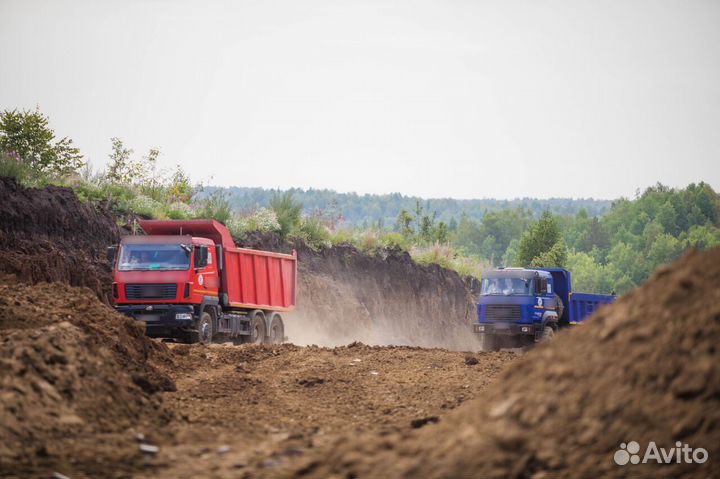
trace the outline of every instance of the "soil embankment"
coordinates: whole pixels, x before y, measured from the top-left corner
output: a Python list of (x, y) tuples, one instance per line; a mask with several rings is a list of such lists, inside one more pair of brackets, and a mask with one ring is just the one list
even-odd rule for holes
[(76, 286), (87, 286), (106, 302), (110, 302), (111, 275), (105, 261), (105, 249), (119, 240), (119, 230), (116, 224), (116, 217), (104, 204), (92, 203), (81, 203), (71, 189), (52, 186), (40, 189), (31, 189), (20, 186), (12, 179), (0, 176), (0, 272), (16, 275), (19, 280), (31, 283), (60, 281)]
[[(314, 251), (300, 242), (294, 244), (298, 252), (298, 309), (287, 316), (286, 331), (291, 341), (297, 344), (340, 345), (355, 341), (378, 345), (410, 345), (426, 347), (438, 347), (461, 351), (479, 349), (479, 343), (470, 328), (476, 317), (471, 280), (461, 278), (456, 272), (433, 265), (426, 266), (415, 263), (407, 252), (399, 250), (388, 250), (372, 255), (363, 254), (351, 245), (341, 245)], [(275, 237), (256, 235), (241, 243), (245, 246), (290, 252), (293, 246), (280, 244)]]

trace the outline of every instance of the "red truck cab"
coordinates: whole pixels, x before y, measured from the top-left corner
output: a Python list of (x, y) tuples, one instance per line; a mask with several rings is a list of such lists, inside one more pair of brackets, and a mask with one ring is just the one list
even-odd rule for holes
[(123, 236), (119, 245), (109, 248), (109, 258), (113, 266), (114, 279), (112, 287), (115, 306), (118, 311), (145, 323), (148, 335), (207, 343), (220, 336), (247, 342), (281, 342), (284, 338), (284, 323), (278, 311), (290, 311), (295, 306), (296, 252), (291, 255), (237, 248), (225, 226), (213, 220), (173, 221), (144, 220), (139, 223), (147, 235)]

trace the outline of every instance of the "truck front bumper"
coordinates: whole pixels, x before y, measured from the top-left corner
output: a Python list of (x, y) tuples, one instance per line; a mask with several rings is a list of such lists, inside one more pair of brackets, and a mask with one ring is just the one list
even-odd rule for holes
[(146, 324), (146, 332), (149, 337), (175, 337), (180, 333), (184, 333), (192, 328), (195, 312), (192, 305), (156, 305), (120, 305), (115, 307), (117, 311)]
[(497, 322), (499, 323), (477, 323), (473, 324), (473, 332), (480, 334), (495, 335), (505, 335), (509, 336), (513, 335), (535, 335), (536, 331), (536, 327), (531, 324), (503, 323)]

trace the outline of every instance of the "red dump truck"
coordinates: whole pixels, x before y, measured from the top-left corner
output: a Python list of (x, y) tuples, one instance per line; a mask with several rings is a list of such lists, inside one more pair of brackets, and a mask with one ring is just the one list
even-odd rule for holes
[(291, 255), (236, 247), (226, 226), (213, 220), (171, 221), (143, 220), (138, 223), (146, 235), (124, 236), (119, 245), (108, 247), (108, 259), (112, 265), (114, 276), (112, 287), (115, 306), (118, 311), (145, 323), (148, 335), (152, 337), (172, 338), (189, 342), (211, 343), (213, 339), (257, 343), (281, 343), (284, 339), (284, 323), (280, 313), (293, 310), (296, 303), (297, 254), (294, 250)]

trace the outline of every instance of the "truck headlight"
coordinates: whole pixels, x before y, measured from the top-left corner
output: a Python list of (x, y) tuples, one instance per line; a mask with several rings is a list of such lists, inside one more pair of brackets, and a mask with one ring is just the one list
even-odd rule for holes
[(480, 332), (484, 332), (485, 330), (485, 326), (483, 325), (479, 325), (478, 324), (477, 329)]
[(530, 330), (529, 329), (528, 327), (521, 327), (521, 332), (526, 333)]
[(175, 318), (175, 319), (180, 320), (191, 320), (192, 318), (192, 313), (176, 313)]

